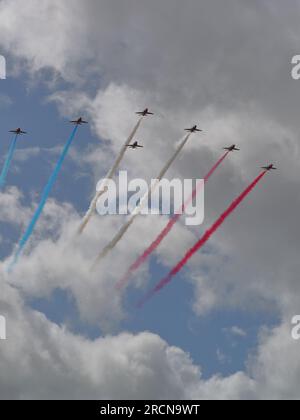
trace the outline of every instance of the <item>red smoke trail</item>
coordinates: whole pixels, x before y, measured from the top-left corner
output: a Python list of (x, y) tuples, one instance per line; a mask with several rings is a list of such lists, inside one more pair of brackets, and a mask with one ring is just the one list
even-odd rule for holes
[[(203, 185), (202, 181), (193, 191), (191, 195), (182, 206), (180, 211), (177, 211), (168, 222), (164, 229), (160, 233), (157, 237), (145, 251), (136, 260), (129, 268), (127, 272), (117, 284), (116, 287), (118, 289), (122, 288), (127, 282), (134, 271), (138, 269), (146, 260), (153, 252), (159, 245), (162, 241), (170, 232), (174, 225), (185, 211), (186, 207), (191, 203), (198, 193), (200, 189)], [(224, 160), (230, 152), (228, 150), (214, 165), (207, 174), (204, 179), (205, 184), (211, 176)]]
[(227, 156), (229, 153), (229, 151), (227, 151), (215, 164), (210, 170), (206, 176), (205, 175), (204, 182), (205, 182), (209, 181), (208, 180), (215, 171)]
[(264, 170), (231, 204), (227, 209), (217, 220), (204, 234), (200, 240), (189, 250), (181, 261), (171, 270), (169, 274), (158, 283), (153, 289), (149, 291), (147, 295), (138, 303), (138, 307), (140, 307), (154, 295), (167, 285), (178, 272), (186, 265), (189, 260), (199, 249), (203, 247), (210, 238), (224, 222), (227, 218), (238, 206), (253, 189), (266, 173)]

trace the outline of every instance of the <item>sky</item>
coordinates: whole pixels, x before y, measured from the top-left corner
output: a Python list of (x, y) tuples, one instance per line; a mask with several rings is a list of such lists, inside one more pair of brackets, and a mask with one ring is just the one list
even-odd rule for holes
[[(291, 79), (291, 58), (299, 52), (300, 0), (291, 0), (287, 6), (278, 1), (214, 0), (138, 0), (28, 0), (25, 8), (21, 0), (0, 0), (0, 52), (7, 60), (7, 79), (0, 81), (0, 162), (2, 167), (12, 137), (8, 130), (21, 126), (29, 135), (19, 138), (5, 188), (0, 193), (0, 314), (7, 319), (7, 340), (0, 340), (0, 399), (21, 399), (299, 399), (300, 370), (299, 341), (291, 339), (291, 318), (300, 312), (299, 253), (300, 235), (299, 130), (300, 81)], [(98, 180), (106, 174), (119, 150), (137, 121), (135, 112), (148, 107), (156, 114), (144, 120), (137, 137), (145, 149), (127, 152), (121, 166), (131, 177), (154, 178), (176, 148), (185, 128), (197, 123), (204, 131), (192, 137), (168, 173), (169, 178), (202, 178), (221, 155), (223, 147), (235, 143), (242, 151), (230, 154), (205, 187), (205, 219), (203, 225), (189, 228), (181, 221), (120, 293), (114, 286), (128, 267), (163, 228), (167, 220), (166, 216), (140, 216), (123, 239), (92, 274), (89, 268), (96, 256), (127, 219), (123, 216), (94, 216), (83, 235), (78, 238), (75, 233), (95, 191)], [(260, 166), (275, 162), (278, 170), (268, 174), (202, 250), (195, 255), (181, 273), (159, 294), (138, 311), (134, 304), (171, 269), (211, 224), (258, 173)], [(69, 120), (80, 115), (87, 119), (90, 125), (80, 127), (35, 232), (13, 273), (7, 274), (5, 268), (37, 205), (41, 193), (72, 130)]]

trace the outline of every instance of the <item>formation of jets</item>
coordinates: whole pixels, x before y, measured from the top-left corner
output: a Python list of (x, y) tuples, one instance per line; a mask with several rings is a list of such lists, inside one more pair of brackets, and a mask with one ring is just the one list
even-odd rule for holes
[[(185, 131), (192, 133), (198, 132), (202, 132), (204, 130), (199, 129), (197, 125), (194, 125), (193, 127), (185, 129)], [(136, 112), (137, 115), (145, 116), (150, 115), (154, 115), (151, 111), (150, 113), (148, 108), (147, 108), (143, 111)], [(235, 143), (233, 145), (226, 147), (224, 147), (224, 150), (226, 150), (230, 152), (235, 151), (240, 151), (240, 149), (236, 147)], [(127, 146), (132, 149), (143, 148), (142, 144), (141, 146), (137, 141), (132, 144)], [(261, 168), (267, 171), (273, 170), (277, 170), (276, 169), (273, 164), (269, 165)]]
[[(77, 125), (88, 124), (87, 120), (86, 122), (82, 117), (80, 117), (76, 120), (71, 120), (70, 123)], [(136, 112), (137, 115), (143, 116), (154, 115), (154, 113), (150, 112), (148, 107), (146, 109), (142, 111)], [(194, 125), (193, 127), (185, 129), (185, 131), (192, 133), (198, 132), (202, 132), (204, 130), (199, 129), (197, 125)], [(15, 134), (18, 135), (23, 135), (28, 133), (20, 128), (16, 128), (18, 129), (10, 130), (10, 132)], [(143, 148), (142, 144), (141, 146), (136, 140), (134, 143), (127, 146), (129, 148), (130, 148), (134, 150), (139, 148)], [(226, 147), (223, 149), (231, 152), (234, 151), (240, 151), (240, 149), (236, 147), (235, 143), (233, 145)], [(275, 164), (269, 164), (271, 165), (264, 166), (261, 168), (267, 171), (276, 170), (277, 168), (273, 165)]]
[[(88, 122), (82, 119), (84, 118), (81, 117), (76, 120), (73, 120), (69, 122), (76, 125), (88, 124)], [(27, 134), (27, 132), (22, 130), (21, 128), (18, 128), (16, 129), (8, 131), (17, 135), (23, 135)]]
[(11, 133), (17, 134), (15, 135), (21, 135), (26, 134), (28, 133), (24, 131), (20, 128), (16, 128), (18, 129), (10, 130)]

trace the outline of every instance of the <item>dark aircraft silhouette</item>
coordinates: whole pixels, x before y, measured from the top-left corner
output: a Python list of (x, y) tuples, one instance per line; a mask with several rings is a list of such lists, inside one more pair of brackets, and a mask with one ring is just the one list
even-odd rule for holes
[(10, 130), (10, 132), (15, 134), (18, 135), (26, 134), (28, 133), (22, 130), (20, 129), (22, 128), (18, 128), (14, 130)]
[(88, 124), (88, 122), (82, 119), (84, 118), (81, 117), (76, 120), (70, 121), (70, 123), (72, 123), (76, 125)]
[(197, 132), (202, 132), (203, 130), (197, 128), (197, 125), (196, 125), (191, 128), (186, 129), (184, 130), (192, 133)]
[(274, 170), (278, 169), (272, 164), (270, 164), (270, 165), (262, 167), (262, 169), (265, 169), (267, 171)]
[(233, 145), (229, 147), (225, 147), (224, 150), (233, 151), (239, 151), (241, 150), (237, 148), (236, 145)]
[(143, 116), (154, 115), (151, 111), (150, 113), (148, 108), (147, 107), (144, 111), (136, 112), (137, 115)]
[(132, 144), (127, 146), (127, 147), (132, 149), (143, 148), (143, 146), (138, 144), (137, 140), (136, 142), (135, 142)]

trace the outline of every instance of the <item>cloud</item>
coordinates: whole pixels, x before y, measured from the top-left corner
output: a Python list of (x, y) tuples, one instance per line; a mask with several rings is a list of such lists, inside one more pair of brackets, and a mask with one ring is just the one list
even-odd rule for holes
[(226, 399), (299, 398), (298, 386), (300, 371), (298, 343), (291, 339), (289, 324), (283, 324), (271, 330), (266, 330), (262, 332), (257, 353), (251, 361), (248, 373), (238, 372), (227, 377), (214, 376), (207, 380), (201, 379), (201, 370), (181, 348), (170, 346), (158, 336), (149, 332), (142, 332), (138, 334), (123, 333), (101, 337), (93, 341), (70, 333), (65, 326), (58, 326), (52, 323), (43, 315), (26, 307), (18, 291), (8, 286), (1, 275), (1, 286), (0, 309), (7, 321), (7, 341), (0, 341), (0, 365), (2, 374), (0, 380), (1, 398), (18, 399), (178, 399)]
[(1, 280), (1, 290), (0, 307), (7, 320), (7, 341), (0, 341), (0, 362), (2, 374), (0, 380), (1, 398), (18, 399), (51, 399), (72, 398), (76, 399), (101, 398), (141, 398), (146, 397), (179, 398), (185, 394), (185, 385), (198, 380), (199, 370), (182, 350), (170, 346), (157, 336), (147, 332), (135, 335), (128, 333), (100, 338), (93, 341), (69, 333), (65, 327), (59, 327), (50, 322), (41, 314), (25, 307), (17, 291), (8, 286)]
[(15, 151), (14, 158), (15, 161), (22, 163), (28, 160), (36, 157), (40, 155), (41, 153), (46, 154), (50, 154), (59, 155), (61, 148), (62, 147), (56, 146), (55, 147), (49, 148), (34, 147), (20, 148)]
[[(94, 229), (90, 229), (87, 243), (72, 243), (74, 229), (79, 219), (75, 211), (67, 204), (59, 204), (52, 200), (48, 204), (37, 231), (37, 237), (31, 245), (30, 253), (24, 256), (12, 277), (1, 278), (0, 313), (6, 317), (8, 324), (8, 341), (0, 343), (0, 363), (3, 373), (0, 385), (2, 398), (69, 398), (154, 399), (158, 398), (175, 399), (222, 399), (299, 398), (297, 387), (300, 371), (297, 342), (291, 338), (291, 325), (288, 319), (273, 329), (262, 329), (256, 351), (250, 358), (244, 372), (240, 372), (227, 376), (215, 375), (205, 380), (201, 378), (201, 367), (194, 364), (189, 355), (179, 348), (170, 346), (160, 337), (149, 332), (142, 332), (138, 334), (124, 333), (113, 335), (107, 333), (94, 341), (71, 333), (65, 325), (59, 326), (51, 322), (42, 314), (28, 308), (23, 301), (25, 296), (45, 296), (57, 287), (65, 288), (71, 291), (77, 303), (82, 318), (94, 323), (98, 322), (107, 331), (124, 315), (121, 300), (111, 293), (112, 280), (117, 277), (110, 261), (110, 270), (104, 265), (102, 273), (92, 277), (87, 269), (88, 259), (98, 235), (93, 235)], [(125, 249), (132, 251), (126, 244), (120, 253), (114, 255), (115, 265), (119, 267), (121, 258), (127, 259)], [(229, 332), (244, 337), (244, 331), (234, 325)], [(13, 189), (13, 197), (18, 197), (17, 191)], [(146, 229), (144, 223), (136, 227)], [(18, 208), (18, 198), (13, 203)], [(274, 365), (277, 373), (272, 375)], [(50, 238), (45, 239), (47, 231)], [(135, 231), (134, 237), (140, 237)], [(8, 201), (13, 200), (9, 194)]]
[(226, 333), (228, 333), (238, 337), (246, 337), (247, 335), (246, 331), (245, 331), (241, 328), (237, 326), (233, 326), (229, 328), (225, 328), (222, 330)]
[[(58, 203), (54, 200), (50, 199), (38, 224), (34, 234), (14, 272), (6, 277), (7, 281), (17, 287), (30, 297), (48, 297), (58, 288), (71, 292), (78, 307), (80, 316), (83, 320), (100, 325), (102, 329), (109, 330), (125, 316), (123, 308), (122, 295), (116, 292), (114, 286), (120, 278), (120, 267), (127, 267), (128, 260), (136, 255), (143, 245), (138, 238), (142, 236), (151, 237), (161, 228), (162, 222), (157, 217), (155, 222), (141, 218), (133, 229), (128, 238), (119, 246), (117, 251), (109, 258), (94, 272), (90, 271), (91, 265), (99, 248), (104, 245), (122, 222), (121, 217), (113, 216), (104, 219), (96, 216), (83, 237), (78, 237), (76, 233), (79, 225), (80, 217), (76, 210), (68, 203)], [(21, 192), (14, 188), (0, 196), (4, 205), (0, 213), (0, 220), (15, 227), (19, 225), (19, 230), (22, 231), (30, 218), (36, 206), (34, 201), (29, 208), (23, 205)], [(146, 278), (140, 273), (134, 284), (141, 286), (141, 280)], [(4, 263), (4, 267), (9, 261), (9, 256)]]
[(1, 206), (0, 211), (0, 222), (7, 223), (11, 224), (15, 226), (22, 225), (27, 221), (30, 214), (30, 209), (23, 207), (22, 203), (23, 197), (22, 193), (15, 187), (10, 187), (4, 192), (0, 193)]

